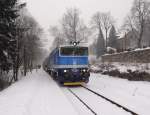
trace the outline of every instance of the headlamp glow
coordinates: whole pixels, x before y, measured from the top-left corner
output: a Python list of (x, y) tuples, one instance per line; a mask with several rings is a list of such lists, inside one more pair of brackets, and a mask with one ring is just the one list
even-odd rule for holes
[(68, 70), (64, 70), (65, 74), (67, 71)]
[(83, 72), (86, 72), (86, 69), (83, 69)]
[(73, 45), (76, 46), (78, 44), (75, 42), (73, 42)]

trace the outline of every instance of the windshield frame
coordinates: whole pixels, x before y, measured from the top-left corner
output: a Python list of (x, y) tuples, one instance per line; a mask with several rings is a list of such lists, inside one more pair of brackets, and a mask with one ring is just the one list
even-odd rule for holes
[[(81, 46), (74, 46), (76, 47), (73, 46), (69, 47), (71, 46), (68, 46), (64, 47), (60, 47), (59, 50), (59, 56), (64, 57), (88, 57), (89, 53), (89, 51), (88, 47), (83, 46), (85, 47)], [(87, 55), (62, 55), (61, 52), (61, 48), (76, 48), (74, 47), (81, 48), (87, 48)]]

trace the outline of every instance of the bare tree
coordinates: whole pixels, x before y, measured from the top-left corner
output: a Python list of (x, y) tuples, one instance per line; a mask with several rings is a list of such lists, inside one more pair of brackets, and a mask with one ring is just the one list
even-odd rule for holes
[(131, 15), (127, 15), (129, 16), (126, 16), (125, 21), (122, 27), (121, 26), (121, 31), (124, 31), (126, 33), (130, 31), (132, 31), (133, 34), (137, 37), (138, 37), (138, 32), (137, 34), (136, 28), (134, 24), (135, 20), (134, 19)]
[(92, 18), (92, 21), (91, 21), (94, 28), (97, 28), (99, 30), (99, 34), (101, 29), (102, 29), (105, 34), (104, 33), (105, 37), (105, 43), (106, 41), (105, 45), (107, 48), (108, 43), (108, 39), (109, 31), (112, 26), (112, 25), (114, 22), (112, 16), (111, 17), (110, 13), (102, 13), (98, 12), (94, 14)]
[(134, 0), (133, 5), (131, 10), (130, 15), (128, 15), (125, 21), (124, 27), (128, 30), (126, 31), (132, 31), (136, 36), (138, 41), (137, 44), (137, 45), (140, 49), (142, 46), (141, 41), (142, 43), (142, 39), (144, 32), (144, 30), (148, 23), (148, 21), (150, 17), (150, 2), (149, 2), (146, 0)]
[(57, 27), (59, 26), (51, 26), (49, 30), (50, 34), (54, 37), (53, 44), (52, 48), (51, 46), (52, 49), (61, 45), (65, 43), (66, 41), (63, 33), (61, 29), (59, 28)]
[(94, 28), (98, 29), (99, 34), (101, 31), (102, 26), (101, 21), (101, 14), (102, 13), (98, 12), (97, 13), (93, 15), (91, 22), (92, 28), (96, 29)]
[(100, 12), (97, 12), (97, 13), (93, 15), (91, 22), (92, 28), (99, 30), (98, 31), (98, 36), (97, 41), (95, 47), (96, 45), (96, 54), (97, 58), (98, 58), (105, 53), (105, 42), (102, 30), (102, 16)]
[(74, 8), (67, 9), (67, 12), (63, 15), (62, 22), (62, 29), (64, 34), (67, 38), (69, 41), (75, 41), (79, 40), (80, 41), (86, 38), (85, 35), (87, 34), (85, 34), (88, 29), (87, 28), (83, 22), (80, 18), (80, 13), (78, 9)]
[(101, 16), (101, 21), (102, 27), (105, 32), (106, 48), (107, 48), (108, 44), (108, 39), (109, 31), (112, 26), (112, 25), (114, 22), (112, 16), (111, 17), (110, 13), (102, 13)]
[(33, 64), (33, 62), (37, 60), (37, 59), (40, 55), (40, 48), (41, 44), (40, 41), (40, 37), (42, 33), (42, 30), (38, 24), (32, 16), (28, 13), (27, 9), (22, 9), (20, 13), (20, 17), (16, 20), (17, 30), (18, 36), (16, 37), (17, 41), (17, 47), (16, 52), (17, 50), (17, 55), (15, 61), (15, 72), (16, 74), (14, 79), (17, 79), (18, 70), (21, 65), (24, 67), (24, 75), (26, 75), (27, 71), (27, 69), (30, 69), (31, 71)]

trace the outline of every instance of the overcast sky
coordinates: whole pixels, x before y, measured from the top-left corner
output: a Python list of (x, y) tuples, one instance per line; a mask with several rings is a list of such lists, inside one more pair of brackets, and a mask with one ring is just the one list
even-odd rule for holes
[[(25, 0), (27, 3), (27, 7), (29, 11), (44, 29), (47, 34), (46, 30), (47, 31), (50, 25), (57, 25), (59, 22), (63, 14), (66, 10), (66, 8), (74, 8), (74, 7), (79, 9), (81, 13), (81, 15), (85, 22), (88, 23), (93, 14), (98, 11), (103, 12), (111, 12), (111, 15), (115, 18), (116, 24), (118, 27), (122, 24), (123, 20), (124, 17), (126, 16), (130, 9), (132, 5), (133, 0)], [(48, 34), (47, 38), (51, 41), (52, 39)]]

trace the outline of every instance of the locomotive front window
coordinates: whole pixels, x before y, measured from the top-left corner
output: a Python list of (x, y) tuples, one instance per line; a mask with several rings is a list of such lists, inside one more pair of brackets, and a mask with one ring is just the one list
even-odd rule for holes
[(60, 52), (61, 55), (64, 56), (87, 56), (88, 54), (88, 48), (86, 47), (61, 47)]

